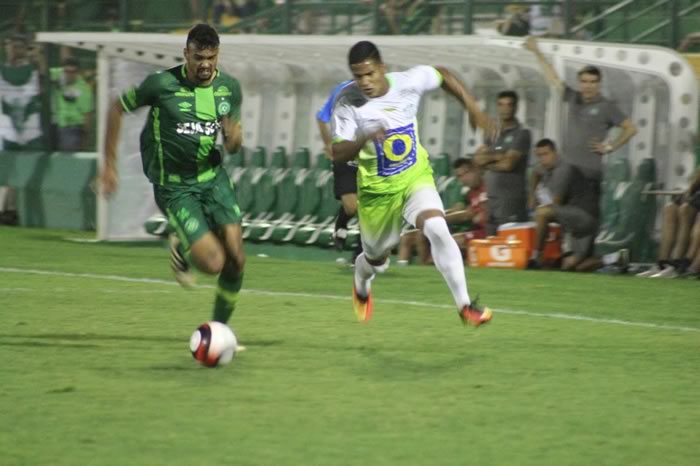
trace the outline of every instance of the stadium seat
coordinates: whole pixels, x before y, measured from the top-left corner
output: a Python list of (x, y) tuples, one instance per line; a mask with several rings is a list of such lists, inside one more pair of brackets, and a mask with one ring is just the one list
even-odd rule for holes
[(637, 168), (635, 176), (627, 185), (619, 197), (618, 205), (619, 213), (614, 224), (609, 225), (604, 236), (599, 236), (596, 241), (597, 254), (604, 254), (624, 248), (629, 249), (631, 260), (638, 261), (652, 250), (651, 235), (656, 215), (656, 200), (653, 195), (641, 193), (654, 188), (656, 173), (654, 159), (649, 158), (642, 161)]
[(327, 157), (325, 152), (320, 152), (316, 157), (316, 163), (314, 168), (317, 170), (332, 170), (332, 164), (331, 160)]
[(318, 172), (305, 170), (299, 170), (293, 173), (297, 196), (296, 208), (292, 219), (275, 227), (272, 232), (272, 241), (280, 243), (284, 243), (292, 241), (296, 233), (302, 228), (316, 221), (321, 198), (321, 190), (317, 184), (316, 179)]
[(310, 169), (310, 153), (309, 148), (303, 147), (298, 149), (297, 150), (293, 157), (291, 168), (296, 169)]
[(611, 227), (617, 223), (620, 212), (619, 198), (628, 186), (630, 175), (630, 168), (628, 160), (620, 158), (613, 162), (606, 170), (605, 179), (603, 183), (601, 199), (601, 233), (607, 232)]
[(254, 150), (250, 158), (250, 167), (262, 168), (267, 166), (266, 159), (266, 152), (265, 148), (261, 146), (257, 146)]
[(234, 168), (237, 167), (246, 167), (246, 159), (245, 148), (241, 147), (238, 152), (229, 155), (227, 158), (228, 159), (226, 165)]
[(330, 246), (333, 229), (333, 223), (337, 214), (339, 202), (335, 199), (332, 172), (323, 170), (325, 171), (316, 171), (316, 185), (320, 191), (320, 199), (315, 221), (298, 229), (294, 235), (293, 242), (297, 244), (312, 245)]
[(450, 176), (450, 159), (449, 154), (443, 152), (435, 156), (430, 156), (430, 162), (436, 179), (440, 177), (445, 177)]
[(270, 167), (278, 169), (287, 168), (288, 166), (288, 160), (286, 150), (283, 146), (278, 146), (273, 153), (271, 157)]
[(277, 191), (269, 188), (273, 185), (274, 180), (272, 172), (270, 170), (262, 168), (253, 168), (249, 176), (251, 185), (247, 191), (252, 197), (250, 208), (244, 216), (242, 222), (243, 230), (243, 238), (247, 239), (250, 234), (252, 225), (269, 220), (274, 214), (273, 209), (275, 205)]
[(258, 221), (251, 222), (246, 231), (245, 238), (255, 241), (267, 241), (271, 239), (274, 229), (279, 226), (285, 224), (293, 219), (298, 197), (298, 189), (294, 177), (294, 173), (290, 170), (278, 170), (273, 169), (271, 174), (272, 178), (272, 185), (267, 187), (267, 191), (275, 191), (275, 198), (274, 207), (270, 215)]

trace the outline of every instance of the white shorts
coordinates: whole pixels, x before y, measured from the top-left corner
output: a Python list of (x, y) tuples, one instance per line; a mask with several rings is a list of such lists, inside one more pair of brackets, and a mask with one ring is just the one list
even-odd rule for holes
[[(408, 196), (402, 204), (395, 204), (392, 212), (385, 211), (381, 213), (385, 228), (377, 229), (372, 232), (363, 227), (363, 219), (360, 219), (361, 238), (364, 252), (368, 259), (379, 259), (389, 255), (392, 249), (399, 244), (401, 231), (401, 220), (415, 227), (419, 214), (429, 210), (436, 210), (444, 213), (443, 203), (438, 193), (434, 187), (427, 186), (418, 189)], [(378, 215), (379, 211), (371, 213)], [(401, 193), (394, 196), (402, 196)]]

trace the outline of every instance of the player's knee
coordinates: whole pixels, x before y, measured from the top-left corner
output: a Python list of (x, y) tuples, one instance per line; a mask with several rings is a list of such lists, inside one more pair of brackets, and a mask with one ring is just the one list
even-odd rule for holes
[(695, 215), (696, 211), (688, 202), (681, 204), (678, 210), (679, 216), (680, 214), (682, 218), (690, 217), (691, 214)]
[(223, 251), (215, 248), (210, 248), (198, 257), (194, 258), (199, 270), (208, 274), (218, 274), (223, 270), (225, 263), (225, 257)]
[(441, 216), (433, 216), (424, 220), (422, 230), (424, 234), (432, 244), (439, 242), (447, 241), (453, 239), (449, 231), (445, 218)]

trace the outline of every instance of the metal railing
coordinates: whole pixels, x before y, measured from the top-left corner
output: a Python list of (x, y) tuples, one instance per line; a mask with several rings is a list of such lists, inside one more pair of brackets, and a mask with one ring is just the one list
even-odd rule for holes
[[(508, 15), (507, 10), (514, 6), (531, 7), (535, 5), (557, 11), (554, 16), (560, 25), (558, 36), (565, 38), (583, 38), (598, 40), (651, 43), (677, 47), (684, 34), (692, 32), (691, 21), (684, 18), (695, 17), (700, 25), (700, 0), (517, 0), (425, 0), (417, 7), (408, 6), (399, 11), (392, 11), (384, 0), (287, 0), (240, 19), (234, 24), (218, 24), (218, 28), (225, 33), (295, 34), (300, 33), (331, 34), (472, 34), (478, 26), (493, 27), (494, 21), (505, 20)], [(114, 18), (107, 23), (102, 12), (95, 14), (93, 18), (76, 18), (69, 12), (62, 20), (56, 17), (57, 0), (0, 0), (0, 7), (7, 15), (0, 19), (0, 33), (23, 27), (28, 30), (77, 30), (164, 31), (188, 29), (192, 24), (194, 19), (171, 14), (169, 19), (154, 20), (144, 11), (171, 5), (172, 0), (63, 0), (75, 12), (87, 5), (103, 11), (109, 6), (114, 12)], [(203, 14), (211, 22), (212, 10)]]

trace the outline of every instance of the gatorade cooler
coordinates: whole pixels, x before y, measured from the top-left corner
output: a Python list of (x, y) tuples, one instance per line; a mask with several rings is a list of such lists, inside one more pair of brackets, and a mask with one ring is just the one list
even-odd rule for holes
[[(498, 237), (510, 241), (520, 241), (525, 249), (529, 259), (535, 247), (536, 243), (536, 228), (534, 222), (524, 222), (520, 223), (507, 223), (498, 227)], [(561, 255), (561, 228), (559, 224), (554, 223), (550, 223), (548, 227), (548, 232), (542, 256), (542, 262), (546, 264), (551, 264), (557, 261)]]
[(527, 265), (529, 256), (526, 250), (520, 241), (512, 241), (497, 237), (490, 237), (480, 240), (476, 239), (469, 242), (468, 251), (468, 258), (470, 267), (485, 267), (508, 268), (524, 269)]

